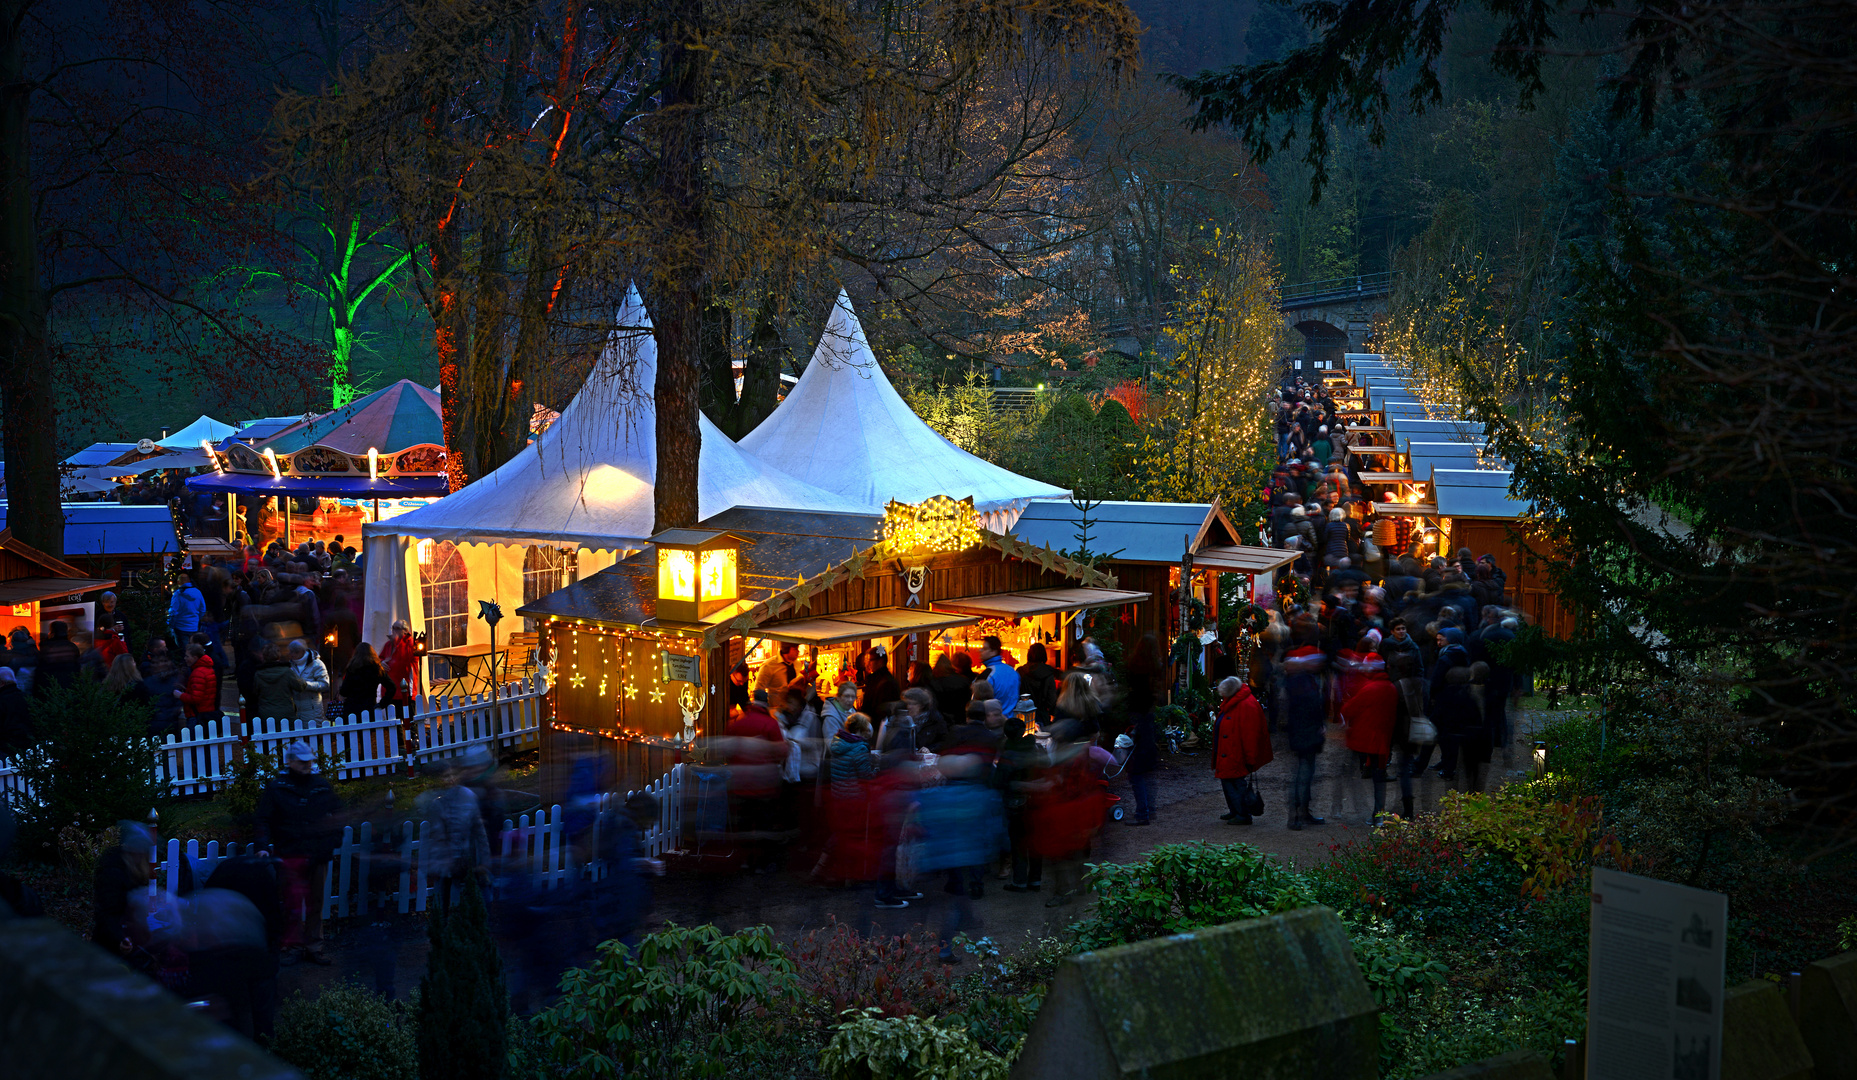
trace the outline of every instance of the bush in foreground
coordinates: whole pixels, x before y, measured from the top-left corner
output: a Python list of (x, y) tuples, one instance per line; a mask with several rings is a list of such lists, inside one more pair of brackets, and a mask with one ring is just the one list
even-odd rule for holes
[(413, 1025), (407, 1011), (352, 983), (332, 986), (312, 999), (299, 993), (283, 1003), (278, 1014), (276, 1032), (268, 1047), (272, 1053), (303, 1071), (312, 1080), (418, 1080), (418, 1059)]

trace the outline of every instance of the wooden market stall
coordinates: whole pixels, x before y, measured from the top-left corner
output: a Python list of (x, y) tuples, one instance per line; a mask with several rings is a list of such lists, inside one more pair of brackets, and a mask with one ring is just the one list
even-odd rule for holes
[(1153, 633), (1164, 643), (1179, 630), (1178, 603), (1181, 570), (1188, 552), (1193, 556), (1192, 595), (1205, 604), (1208, 622), (1216, 626), (1219, 618), (1219, 574), (1268, 575), (1296, 558), (1294, 552), (1240, 543), (1239, 531), (1217, 503), (1107, 502), (1088, 504), (1087, 510), (1065, 500), (1032, 502), (1013, 526), (1013, 535), (1038, 545), (1073, 551), (1081, 547), (1096, 554), (1097, 566), (1114, 574), (1123, 588), (1146, 593), (1148, 598), (1122, 609), (1115, 637), (1130, 648), (1143, 634)]
[(936, 497), (912, 506), (893, 504), (884, 516), (738, 507), (713, 516), (694, 528), (662, 531), (643, 549), (599, 572), (518, 609), (518, 614), (540, 621), (552, 661), (551, 709), (543, 745), (565, 736), (592, 739), (615, 755), (621, 775), (654, 779), (701, 736), (720, 734), (728, 719), (728, 672), (739, 662), (772, 661), (783, 641), (801, 645), (804, 662), (816, 663), (824, 686), (869, 646), (884, 645), (893, 671), (996, 631), (1004, 639), (1060, 640), (1069, 617), (1079, 610), (1135, 604), (1152, 599), (1146, 592), (1120, 588), (1116, 577), (1015, 537), (981, 530), (971, 501)]
[(16, 539), (10, 529), (0, 528), (0, 641), (16, 627), (26, 627), (36, 641), (43, 639), (48, 624), (55, 619), (64, 621), (74, 630), (95, 630), (92, 621), (95, 603), (84, 599), (83, 594), (109, 588), (117, 582), (115, 577), (91, 577), (80, 569), (44, 553)]

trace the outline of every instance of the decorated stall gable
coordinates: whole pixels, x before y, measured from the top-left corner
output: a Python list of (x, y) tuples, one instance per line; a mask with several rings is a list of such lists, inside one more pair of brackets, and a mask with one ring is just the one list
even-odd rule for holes
[[(888, 540), (855, 553), (848, 559), (759, 602), (731, 620), (709, 627), (702, 635), (701, 646), (706, 652), (733, 635), (749, 632), (783, 613), (812, 612), (812, 599), (845, 582), (869, 578), (881, 572), (898, 574), (903, 582), (925, 581), (933, 571), (926, 565), (906, 565), (904, 561), (956, 555), (971, 548), (998, 550), (1001, 561), (1015, 558), (1038, 566), (1042, 571), (1064, 575), (1084, 586), (1109, 589), (1118, 587), (1115, 576), (1011, 536), (974, 527), (977, 540), (968, 546), (951, 550), (896, 549)], [(900, 604), (920, 603), (921, 585), (904, 585), (907, 594), (899, 600)], [(942, 497), (947, 504), (972, 512), (971, 499), (960, 502)], [(937, 526), (935, 536), (955, 536), (958, 530)], [(907, 530), (897, 535), (919, 535)]]

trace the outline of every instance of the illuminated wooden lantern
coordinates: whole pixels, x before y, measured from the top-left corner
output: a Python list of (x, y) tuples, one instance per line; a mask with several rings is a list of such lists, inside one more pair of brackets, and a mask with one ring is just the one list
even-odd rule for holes
[(738, 580), (739, 547), (753, 542), (728, 532), (691, 529), (671, 529), (651, 537), (657, 551), (658, 567), (657, 614), (658, 622), (697, 624), (739, 599)]

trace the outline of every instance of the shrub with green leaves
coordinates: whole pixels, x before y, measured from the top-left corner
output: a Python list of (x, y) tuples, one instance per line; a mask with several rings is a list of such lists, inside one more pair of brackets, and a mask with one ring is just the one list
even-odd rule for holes
[(847, 1021), (837, 1026), (832, 1039), (820, 1055), (821, 1072), (831, 1080), (1006, 1080), (1010, 1073), (1009, 1061), (980, 1047), (961, 1027), (918, 1016), (886, 1017), (876, 1008), (847, 1013)]
[(566, 1080), (616, 1076), (673, 1078), (723, 1075), (737, 1056), (749, 1052), (762, 1030), (747, 1022), (800, 991), (795, 967), (768, 927), (759, 925), (726, 935), (712, 925), (688, 928), (673, 925), (643, 938), (635, 953), (616, 940), (603, 942), (593, 966), (568, 972), (561, 982), (561, 1000), (538, 1017), (537, 1024), (550, 1059)]
[(298, 993), (284, 1003), (278, 1011), (276, 1031), (268, 1046), (272, 1053), (303, 1071), (312, 1080), (417, 1080), (419, 1073), (413, 1024), (406, 1010), (354, 984), (337, 984), (310, 998)]
[(21, 850), (51, 856), (57, 831), (75, 824), (82, 832), (94, 834), (122, 819), (144, 820), (166, 789), (157, 778), (157, 740), (147, 734), (149, 711), (110, 692), (91, 679), (79, 677), (69, 689), (53, 683), (31, 710), (39, 741), (12, 759), (26, 788), (8, 793), (22, 832)]
[(1545, 730), (1550, 776), (1518, 786), (1515, 791), (1538, 797), (1597, 796), (1624, 846), (1640, 860), (1633, 872), (1731, 894), (1772, 881), (1786, 869), (1768, 841), (1768, 829), (1782, 820), (1788, 808), (1784, 787), (1760, 775), (1767, 742), (1758, 721), (1737, 712), (1720, 680), (1699, 671), (1677, 680), (1625, 682), (1608, 693), (1602, 710), (1568, 718)]
[(1086, 882), (1099, 899), (1093, 916), (1072, 928), (1078, 949), (1092, 950), (1300, 908), (1312, 902), (1307, 886), (1289, 866), (1249, 845), (1194, 843), (1160, 845), (1139, 862), (1128, 864), (1092, 864)]

